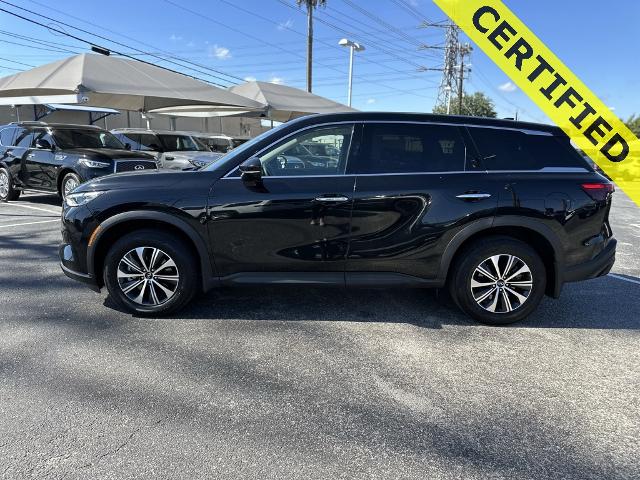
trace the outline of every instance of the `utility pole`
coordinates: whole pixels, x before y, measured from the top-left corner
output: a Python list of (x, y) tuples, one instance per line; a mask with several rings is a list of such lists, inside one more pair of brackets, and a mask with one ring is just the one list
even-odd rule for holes
[(307, 28), (308, 32), (307, 39), (307, 92), (312, 93), (312, 65), (313, 43), (313, 13), (314, 7), (307, 1), (307, 17), (308, 23)]
[(463, 115), (463, 102), (464, 90), (463, 85), (465, 72), (465, 56), (469, 54), (473, 50), (470, 44), (458, 45), (459, 62), (458, 83), (458, 114)]

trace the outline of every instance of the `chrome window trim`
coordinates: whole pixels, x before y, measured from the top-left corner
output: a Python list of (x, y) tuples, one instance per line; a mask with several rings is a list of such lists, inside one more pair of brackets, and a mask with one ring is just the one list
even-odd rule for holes
[[(294, 135), (312, 128), (338, 125), (351, 124), (355, 126), (374, 123), (424, 125), (452, 126), (456, 127), (475, 128), (487, 128), (501, 130), (515, 131), (530, 135), (553, 136), (553, 133), (549, 132), (513, 127), (507, 127), (488, 125), (481, 125), (469, 123), (461, 123), (409, 120), (353, 120), (349, 121), (329, 122), (309, 125), (297, 130), (271, 143), (251, 156), (258, 156), (274, 145)], [(225, 179), (237, 171), (239, 167), (239, 164), (221, 178)], [(427, 174), (439, 174), (442, 172), (417, 172)], [(515, 170), (513, 172), (532, 172), (534, 171)], [(401, 173), (404, 174), (416, 174), (413, 172)], [(285, 176), (281, 178), (290, 178), (294, 176)], [(341, 177), (346, 175), (331, 175)], [(377, 174), (364, 174), (367, 175), (379, 175)], [(467, 171), (463, 173), (468, 173), (473, 171)], [(535, 170), (536, 173), (542, 170)], [(510, 172), (512, 171), (499, 171), (502, 172)], [(448, 173), (458, 173), (456, 172), (445, 172)], [(547, 169), (553, 167), (543, 167)], [(268, 178), (277, 178), (272, 176)], [(390, 175), (388, 174), (379, 174), (382, 175)], [(229, 177), (232, 178), (240, 178), (238, 177)]]

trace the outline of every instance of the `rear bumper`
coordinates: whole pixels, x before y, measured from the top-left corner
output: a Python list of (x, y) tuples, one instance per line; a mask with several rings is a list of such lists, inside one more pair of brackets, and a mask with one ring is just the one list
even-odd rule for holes
[(615, 257), (617, 241), (613, 238), (611, 238), (604, 249), (595, 257), (591, 260), (587, 262), (567, 268), (563, 271), (562, 278), (564, 282), (573, 282), (591, 279), (599, 277), (608, 274), (615, 262)]

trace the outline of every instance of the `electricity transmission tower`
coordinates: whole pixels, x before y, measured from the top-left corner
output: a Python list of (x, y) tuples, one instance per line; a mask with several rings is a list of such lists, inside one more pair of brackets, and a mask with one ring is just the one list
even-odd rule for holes
[(445, 38), (444, 47), (424, 45), (420, 49), (441, 49), (444, 53), (444, 62), (441, 68), (426, 68), (421, 71), (441, 71), (442, 75), (436, 102), (436, 106), (445, 106), (449, 114), (452, 98), (458, 102), (458, 112), (462, 113), (463, 107), (462, 103), (464, 91), (464, 84), (465, 74), (470, 72), (469, 64), (465, 65), (466, 58), (470, 55), (472, 48), (470, 44), (461, 44), (459, 38), (460, 28), (452, 22), (440, 23), (423, 22), (419, 27), (424, 28), (435, 27), (445, 29)]

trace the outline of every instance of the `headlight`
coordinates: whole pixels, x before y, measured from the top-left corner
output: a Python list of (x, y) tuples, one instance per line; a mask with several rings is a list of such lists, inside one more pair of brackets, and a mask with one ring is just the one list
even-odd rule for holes
[(192, 159), (189, 159), (189, 163), (199, 168), (201, 168), (209, 164), (210, 162)]
[(88, 192), (70, 193), (65, 197), (65, 201), (69, 206), (74, 207), (80, 206), (84, 205), (106, 192), (102, 191), (91, 191), (93, 192)]
[(87, 159), (82, 159), (78, 162), (85, 166), (89, 168), (108, 168), (112, 166), (110, 163), (101, 162)]

